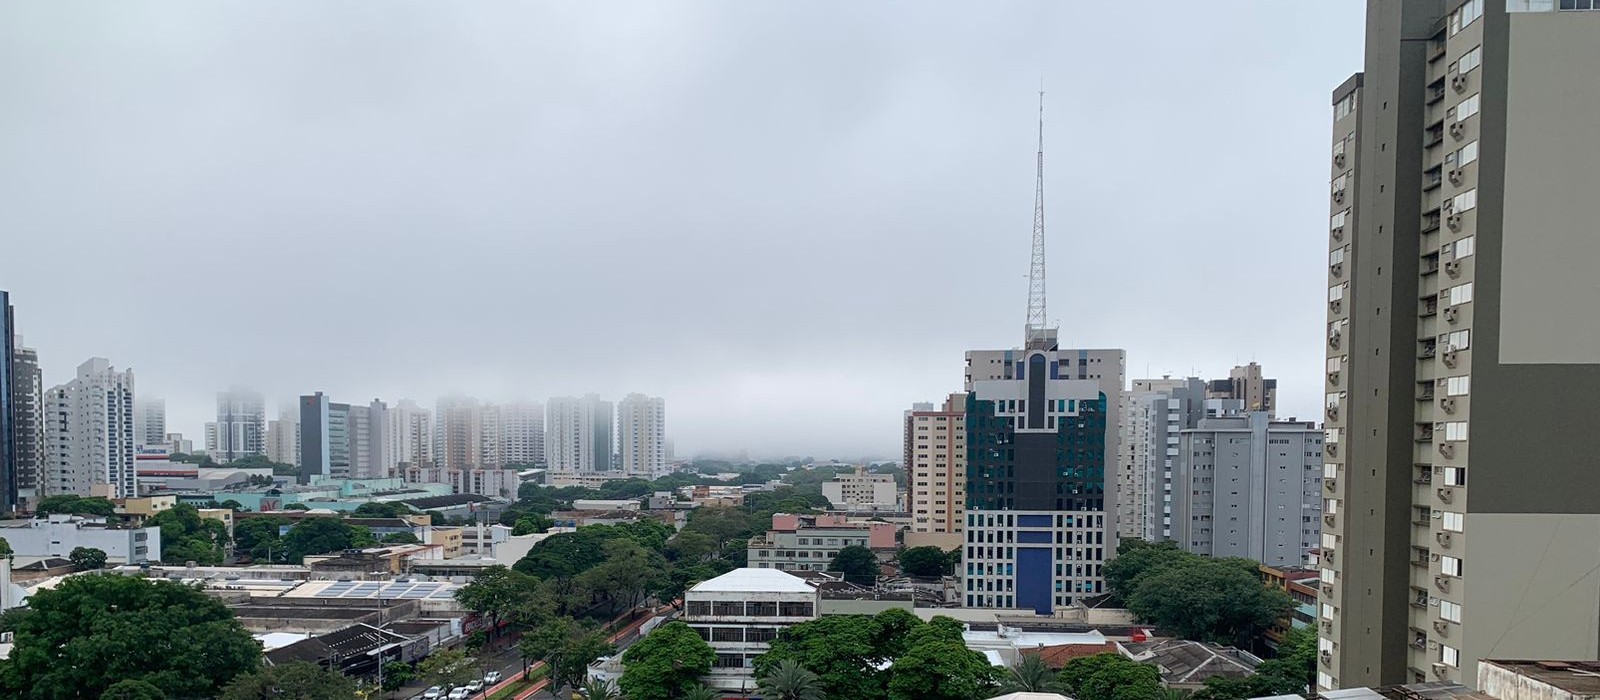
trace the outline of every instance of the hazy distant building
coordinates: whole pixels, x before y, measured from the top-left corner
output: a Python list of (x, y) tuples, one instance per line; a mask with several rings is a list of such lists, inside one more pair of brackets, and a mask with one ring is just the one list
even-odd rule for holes
[(1227, 379), (1212, 380), (1208, 385), (1207, 398), (1220, 399), (1234, 399), (1242, 401), (1245, 411), (1263, 411), (1276, 418), (1277, 379), (1263, 378), (1261, 365), (1251, 361), (1248, 365), (1238, 366), (1231, 370)]
[(544, 449), (545, 439), (544, 408), (541, 404), (534, 402), (513, 402), (498, 406), (498, 452), (499, 466), (521, 466), (542, 465), (545, 461)]
[(474, 398), (449, 397), (439, 399), (435, 415), (435, 434), (433, 444), (434, 463), (437, 467), (453, 470), (479, 468), (483, 463), (483, 413), (481, 404)]
[(45, 407), (46, 423), (45, 473), (41, 486), (41, 496), (58, 494), (101, 495), (117, 498), (137, 495), (133, 415), (134, 379), (132, 370), (116, 371), (106, 358), (92, 358), (79, 366), (75, 379), (46, 391)]
[(947, 550), (960, 546), (965, 512), (966, 462), (965, 393), (951, 394), (937, 409), (933, 403), (917, 403), (904, 416), (904, 463), (908, 484), (906, 506), (912, 517), (912, 524), (906, 535), (907, 546), (935, 546)]
[(44, 388), (36, 350), (23, 346), (21, 337), (17, 335), (11, 363), (10, 392), (13, 424), (11, 441), (14, 464), (14, 481), (18, 496), (18, 506), (30, 510), (37, 500), (39, 482), (45, 445), (43, 402)]
[(300, 468), (302, 481), (308, 481), (310, 476), (320, 475), (351, 479), (350, 404), (334, 403), (320, 391), (314, 394), (300, 397)]
[(266, 453), (269, 460), (282, 464), (300, 465), (299, 409), (297, 404), (281, 405), (278, 418), (268, 422), (266, 448)]
[(433, 432), (432, 411), (419, 407), (415, 400), (403, 399), (389, 410), (389, 429), (386, 434), (392, 455), (397, 464), (420, 467), (431, 465), (433, 457)]
[(892, 474), (868, 473), (865, 466), (857, 466), (853, 473), (835, 475), (833, 479), (821, 484), (822, 492), (833, 510), (860, 511), (896, 511), (900, 504), (896, 480)]
[(1182, 485), (1174, 480), (1180, 460), (1180, 432), (1198, 426), (1200, 419), (1242, 414), (1245, 401), (1236, 399), (1208, 398), (1208, 383), (1197, 378), (1133, 379), (1131, 390), (1125, 399), (1122, 454), (1118, 467), (1118, 526), (1120, 535), (1154, 541), (1174, 540), (1173, 508), (1175, 500), (1182, 496)]
[(216, 452), (211, 453), (212, 458), (219, 462), (227, 462), (247, 456), (265, 454), (266, 411), (264, 397), (258, 392), (236, 387), (217, 394)]
[(1178, 465), (1173, 480), (1172, 539), (1191, 552), (1214, 557), (1247, 557), (1272, 566), (1299, 565), (1320, 535), (1322, 434), (1314, 422), (1272, 421), (1265, 412), (1252, 412), (1242, 415), (1199, 419), (1197, 427), (1181, 430)]
[(191, 454), (195, 453), (193, 441), (185, 438), (182, 433), (173, 432), (166, 435), (165, 443), (173, 453)]
[(620, 469), (629, 475), (647, 479), (654, 479), (668, 474), (668, 467), (665, 446), (665, 406), (663, 398), (646, 396), (638, 393), (631, 393), (617, 404), (617, 432), (616, 437), (620, 459)]
[(135, 403), (135, 443), (140, 446), (160, 446), (166, 444), (166, 412), (164, 398), (138, 398)]
[(347, 420), (348, 452), (350, 456), (350, 477), (359, 479), (382, 478), (401, 475), (395, 471), (385, 434), (388, 421), (388, 410), (385, 402), (375, 399), (368, 405), (350, 405)]
[(547, 424), (545, 446), (547, 463), (550, 470), (558, 472), (581, 472), (610, 471), (613, 446), (612, 432), (613, 408), (610, 402), (601, 401), (597, 395), (591, 394), (581, 398), (561, 397), (549, 399), (546, 411)]
[(0, 290), (0, 512), (9, 513), (18, 509), (18, 469), (16, 451), (17, 432), (14, 382), (15, 344), (14, 309), (10, 303), (9, 292)]

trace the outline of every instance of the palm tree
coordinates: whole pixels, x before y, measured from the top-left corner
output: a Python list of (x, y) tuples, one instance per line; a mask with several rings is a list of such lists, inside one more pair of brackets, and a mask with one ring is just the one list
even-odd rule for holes
[(1003, 692), (1045, 692), (1054, 674), (1047, 664), (1037, 655), (1023, 655), (1017, 664), (1011, 667), (1002, 685)]
[(621, 696), (615, 685), (606, 679), (592, 678), (582, 685), (581, 694), (588, 700), (620, 700)]
[(797, 661), (789, 659), (781, 661), (769, 670), (768, 674), (760, 679), (758, 686), (762, 697), (772, 700), (823, 700), (823, 693), (820, 679), (816, 674), (800, 665)]
[(718, 700), (721, 696), (720, 692), (704, 685), (696, 685), (684, 693), (681, 700)]

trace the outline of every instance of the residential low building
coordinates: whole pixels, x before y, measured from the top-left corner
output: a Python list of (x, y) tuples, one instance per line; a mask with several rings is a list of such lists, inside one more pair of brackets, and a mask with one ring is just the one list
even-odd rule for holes
[(900, 501), (894, 475), (888, 474), (868, 473), (864, 466), (857, 466), (852, 474), (838, 474), (831, 480), (821, 485), (823, 495), (828, 499), (834, 510), (861, 511), (898, 510)]
[(1147, 642), (1132, 642), (1121, 645), (1122, 654), (1137, 662), (1152, 664), (1160, 669), (1162, 685), (1170, 689), (1197, 690), (1203, 687), (1206, 680), (1212, 678), (1240, 679), (1253, 675), (1261, 659), (1249, 653), (1232, 647), (1181, 639), (1166, 639)]
[(851, 520), (836, 514), (800, 515), (779, 513), (773, 515), (772, 529), (748, 542), (747, 559), (754, 567), (788, 571), (825, 570), (842, 547), (863, 546), (886, 555), (895, 549), (895, 525), (883, 522)]
[(575, 499), (572, 503), (572, 509), (579, 511), (640, 511), (640, 502), (637, 498), (632, 500), (618, 499)]
[(9, 543), (15, 555), (23, 557), (67, 557), (78, 547), (98, 549), (106, 553), (108, 562), (135, 564), (159, 560), (161, 549), (161, 530), (157, 527), (124, 528), (108, 525), (106, 519), (60, 514), (54, 514), (47, 517), (0, 526), (0, 537)]
[(1284, 591), (1292, 599), (1294, 604), (1289, 613), (1275, 622), (1263, 635), (1267, 648), (1276, 649), (1293, 629), (1309, 628), (1315, 624), (1320, 580), (1319, 569), (1306, 566), (1276, 566), (1260, 565), (1259, 570), (1264, 584), (1268, 587)]
[(711, 671), (704, 679), (708, 686), (726, 692), (747, 693), (755, 688), (754, 661), (770, 648), (770, 643), (784, 628), (817, 618), (820, 599), (816, 587), (799, 577), (769, 568), (740, 568), (696, 585), (686, 591), (683, 621), (707, 641), (717, 654)]
[(552, 469), (546, 472), (544, 484), (553, 487), (578, 486), (590, 488), (597, 488), (609, 481), (622, 480), (633, 478), (622, 472), (579, 472), (567, 470)]

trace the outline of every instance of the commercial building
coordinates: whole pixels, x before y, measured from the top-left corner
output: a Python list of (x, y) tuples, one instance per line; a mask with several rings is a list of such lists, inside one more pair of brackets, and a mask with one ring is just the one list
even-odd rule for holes
[(891, 554), (895, 548), (895, 526), (887, 522), (850, 520), (838, 514), (800, 515), (777, 513), (772, 516), (772, 527), (766, 534), (750, 539), (747, 546), (747, 561), (756, 568), (790, 571), (825, 571), (841, 548), (849, 546), (863, 546), (885, 555)]
[(30, 511), (36, 503), (46, 441), (43, 409), (44, 389), (36, 350), (23, 346), (21, 336), (15, 336), (15, 345), (9, 366), (11, 426), (10, 444), (13, 480), (17, 495), (16, 508)]
[(349, 442), (350, 474), (351, 478), (379, 478), (399, 475), (394, 472), (394, 461), (390, 455), (385, 432), (389, 422), (387, 405), (376, 398), (369, 405), (353, 405), (348, 408), (348, 423), (347, 434)]
[(1600, 13), (1575, 0), (1416, 0), (1368, 3), (1365, 68), (1334, 90), (1328, 249), (1325, 488), (1330, 501), (1322, 529), (1321, 649), (1317, 685), (1324, 689), (1435, 681), (1476, 684), (1482, 659), (1600, 657), (1600, 498), (1600, 470), (1594, 469), (1591, 398), (1600, 388), (1600, 326), (1592, 314), (1600, 299), (1589, 264), (1600, 252), (1588, 182), (1600, 157), (1600, 141), (1580, 116), (1600, 107), (1591, 66), (1600, 55)]
[(106, 358), (92, 358), (78, 366), (75, 379), (48, 391), (44, 402), (46, 421), (45, 475), (41, 485), (41, 496), (60, 494), (97, 495), (118, 498), (138, 495), (133, 422), (134, 378), (132, 370), (117, 371)]
[(686, 591), (683, 621), (709, 643), (717, 655), (711, 670), (704, 680), (708, 686), (725, 692), (746, 693), (755, 690), (754, 661), (770, 648), (771, 642), (784, 628), (817, 618), (820, 599), (818, 590), (804, 579), (768, 568), (741, 568), (697, 584)]
[(14, 381), (15, 345), (14, 310), (11, 304), (8, 291), (0, 290), (0, 511), (8, 513), (16, 511), (18, 506), (18, 494), (16, 448), (17, 434)]
[(433, 444), (433, 461), (435, 466), (456, 470), (478, 468), (484, 465), (484, 430), (482, 405), (472, 397), (445, 397), (437, 401), (435, 429)]
[(81, 547), (98, 549), (106, 553), (109, 562), (136, 564), (160, 559), (162, 533), (158, 527), (136, 528), (108, 527), (105, 519), (57, 514), (44, 518), (0, 526), (0, 535), (10, 544), (16, 556), (31, 557), (68, 557), (74, 549)]
[(247, 456), (266, 454), (266, 412), (264, 399), (260, 392), (235, 387), (217, 394), (216, 449), (210, 452), (211, 457), (218, 462), (227, 462)]
[(321, 392), (299, 397), (300, 419), (300, 466), (302, 483), (309, 482), (313, 477), (346, 478), (351, 476), (350, 432), (349, 427), (350, 405), (333, 402)]
[(961, 546), (965, 509), (966, 487), (966, 394), (952, 394), (937, 408), (931, 403), (918, 403), (904, 415), (904, 466), (908, 481), (906, 505), (912, 516), (912, 524), (905, 536), (907, 547), (935, 546), (946, 551)]
[(134, 414), (136, 446), (166, 446), (166, 414), (164, 398), (138, 398), (135, 402)]
[(442, 467), (406, 467), (405, 478), (407, 482), (417, 484), (440, 483), (451, 485), (452, 493), (481, 495), (499, 499), (515, 499), (521, 482), (517, 470), (493, 468), (483, 469), (449, 469)]
[(856, 466), (853, 473), (835, 475), (832, 480), (821, 483), (822, 492), (834, 510), (861, 511), (898, 511), (900, 501), (895, 478), (892, 474), (868, 473), (865, 466)]
[(524, 468), (545, 463), (545, 437), (544, 409), (541, 404), (534, 402), (513, 402), (497, 406), (499, 428), (498, 433), (498, 466), (502, 467), (515, 465)]
[(300, 427), (298, 405), (281, 406), (278, 419), (267, 422), (266, 454), (269, 460), (282, 464), (300, 465)]
[(1172, 540), (1173, 477), (1179, 460), (1179, 437), (1182, 430), (1194, 427), (1206, 414), (1207, 383), (1197, 378), (1164, 378), (1158, 379), (1135, 379), (1123, 402), (1124, 412), (1117, 478), (1117, 504), (1119, 537), (1135, 537), (1151, 541)]
[(665, 406), (663, 398), (646, 396), (637, 392), (625, 396), (617, 407), (617, 442), (621, 469), (624, 473), (644, 479), (654, 479), (666, 475), (669, 471), (665, 445)]
[(613, 430), (613, 405), (591, 394), (581, 398), (559, 397), (550, 399), (546, 408), (547, 429), (545, 443), (546, 457), (549, 469), (554, 472), (604, 472), (612, 470)]
[(1272, 421), (1266, 412), (1252, 412), (1244, 415), (1200, 419), (1198, 427), (1181, 431), (1172, 510), (1173, 540), (1193, 553), (1216, 557), (1244, 557), (1275, 566), (1298, 565), (1308, 550), (1317, 546), (1322, 510), (1322, 433), (1313, 422)]

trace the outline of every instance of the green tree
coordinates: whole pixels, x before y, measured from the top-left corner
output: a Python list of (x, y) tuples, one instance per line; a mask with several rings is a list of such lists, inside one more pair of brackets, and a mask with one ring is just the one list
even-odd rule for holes
[(123, 680), (112, 685), (100, 696), (100, 700), (166, 700), (167, 696), (161, 689), (146, 681), (140, 680)]
[(1129, 538), (1119, 543), (1116, 557), (1104, 565), (1103, 572), (1108, 589), (1125, 603), (1135, 593), (1135, 583), (1143, 574), (1155, 572), (1167, 567), (1188, 564), (1200, 558), (1196, 555), (1180, 549), (1172, 542), (1149, 543), (1136, 538)]
[(960, 624), (927, 624), (914, 630), (908, 635), (906, 652), (894, 659), (887, 691), (889, 700), (969, 700), (980, 697), (998, 681), (1000, 673), (983, 655), (967, 648), (962, 639)]
[(421, 542), (415, 535), (409, 532), (398, 532), (386, 534), (378, 541), (382, 544), (420, 544)]
[(1152, 665), (1138, 663), (1113, 652), (1070, 660), (1055, 676), (1054, 688), (1079, 700), (1165, 700), (1159, 669)]
[(638, 642), (629, 647), (623, 655), (624, 672), (619, 683), (624, 695), (630, 700), (670, 700), (681, 696), (698, 683), (699, 679), (709, 672), (716, 655), (707, 642), (685, 624), (677, 620), (662, 625)]
[[(880, 700), (887, 695), (888, 673), (878, 669), (905, 649), (908, 624), (902, 616), (888, 613), (905, 613), (896, 609), (875, 616), (855, 615), (827, 616), (794, 625), (782, 631), (756, 663), (757, 678), (767, 676), (782, 662), (792, 660), (818, 675), (825, 695), (829, 700)], [(924, 624), (914, 618), (909, 629), (919, 628)], [(885, 632), (892, 628), (899, 633)]]
[(351, 539), (350, 546), (353, 548), (363, 548), (374, 547), (378, 545), (378, 541), (371, 529), (365, 526), (357, 525), (350, 525)]
[(715, 553), (718, 548), (718, 543), (709, 535), (702, 531), (685, 529), (667, 543), (667, 552), (675, 561), (687, 563), (698, 562)]
[(261, 655), (259, 643), (236, 621), (227, 606), (197, 589), (171, 582), (110, 575), (70, 577), (55, 589), (40, 591), (30, 598), (28, 614), (8, 619), (15, 633), (13, 653), (0, 666), (0, 697), (52, 700), (74, 698), (97, 698), (119, 680), (144, 680), (172, 697), (214, 697), (219, 689), (238, 675), (256, 669)]
[(1009, 667), (1002, 681), (998, 692), (1002, 694), (1016, 692), (1046, 692), (1054, 677), (1054, 673), (1039, 655), (1026, 653), (1017, 663)]
[(551, 691), (557, 695), (562, 688), (580, 683), (586, 675), (589, 664), (598, 658), (614, 651), (614, 646), (607, 641), (604, 634), (597, 630), (587, 629), (569, 617), (550, 619), (527, 632), (519, 643), (518, 649), (525, 660), (543, 661), (546, 665)]
[(476, 672), (471, 660), (461, 649), (443, 649), (434, 652), (422, 660), (418, 665), (418, 675), (425, 683), (447, 687), (462, 685), (473, 678)]
[(115, 514), (115, 506), (107, 499), (99, 497), (81, 497), (74, 495), (66, 494), (45, 497), (41, 499), (35, 510), (37, 516), (41, 517), (54, 514), (89, 515), (108, 517)]
[(720, 692), (705, 685), (701, 684), (695, 684), (686, 690), (681, 696), (679, 700), (718, 700), (721, 696)]
[(4, 538), (0, 536), (0, 557), (3, 557), (8, 560), (14, 560), (15, 555), (14, 551), (8, 541)]
[(953, 564), (943, 550), (933, 546), (924, 546), (904, 549), (900, 553), (898, 558), (901, 569), (905, 575), (920, 577), (938, 577), (950, 574), (953, 569)]
[(843, 572), (845, 581), (865, 585), (875, 585), (879, 572), (879, 566), (875, 555), (870, 549), (857, 545), (852, 545), (840, 549), (828, 567), (828, 571)]
[(397, 518), (411, 514), (411, 509), (402, 503), (392, 502), (366, 502), (358, 506), (352, 513), (352, 517), (363, 518)]
[(615, 684), (609, 681), (597, 678), (586, 681), (581, 687), (581, 695), (587, 700), (621, 700), (621, 696)]
[(398, 690), (415, 678), (415, 668), (410, 664), (399, 661), (391, 661), (383, 664), (381, 690), (391, 693)]
[(310, 510), (310, 507), (303, 503), (292, 503), (282, 506), (281, 509), (286, 511), (290, 510), (301, 511), (306, 511)]
[(1292, 601), (1281, 591), (1264, 586), (1258, 577), (1239, 563), (1226, 560), (1201, 559), (1184, 565), (1170, 566), (1142, 575), (1127, 603), (1128, 609), (1139, 618), (1187, 639), (1228, 644), (1244, 647), (1292, 608)]
[(351, 525), (338, 517), (307, 517), (295, 524), (281, 540), (288, 561), (299, 563), (307, 556), (341, 551), (352, 547), (355, 533)]
[(280, 534), (282, 527), (289, 525), (292, 521), (281, 517), (251, 517), (238, 519), (234, 529), (234, 540), (236, 553), (248, 555), (253, 561), (266, 562), (270, 554), (272, 561), (267, 563), (280, 563), (287, 560)]
[(534, 513), (527, 513), (514, 522), (512, 535), (521, 536), (531, 534), (544, 533), (554, 526), (554, 521), (545, 515)]
[(294, 662), (282, 665), (268, 666), (238, 677), (223, 689), (220, 700), (278, 700), (282, 698), (294, 698), (298, 700), (347, 700), (353, 697), (356, 689), (355, 683), (341, 674), (308, 662)]
[(226, 525), (219, 520), (200, 517), (199, 509), (192, 505), (180, 503), (149, 518), (145, 524), (160, 528), (162, 537), (161, 560), (168, 563), (192, 561), (202, 565), (218, 565), (222, 563), (229, 540)]
[(556, 534), (539, 542), (531, 548), (528, 554), (514, 564), (514, 569), (541, 579), (550, 578), (571, 578), (604, 562), (603, 544), (607, 541), (621, 535), (620, 531), (604, 525), (592, 525), (580, 528), (574, 532)]
[(759, 694), (768, 700), (824, 700), (821, 680), (816, 674), (805, 668), (793, 659), (786, 659), (772, 666), (758, 681)]
[(107, 559), (107, 553), (97, 548), (76, 547), (69, 554), (68, 558), (79, 571), (104, 569)]
[(633, 608), (641, 602), (646, 593), (663, 587), (667, 581), (665, 560), (658, 554), (648, 550), (630, 538), (619, 538), (606, 542), (603, 547), (604, 562), (584, 572), (577, 577), (577, 583), (581, 588), (609, 600), (611, 612)]

